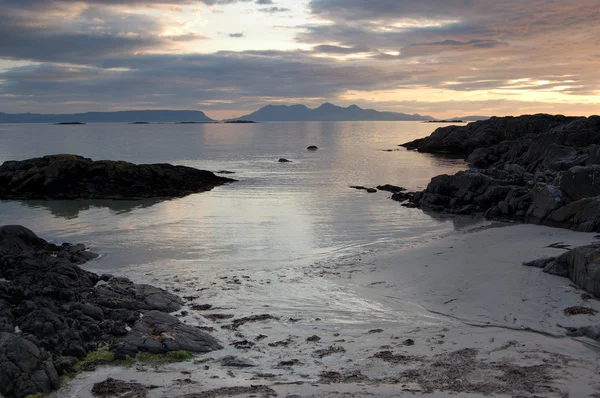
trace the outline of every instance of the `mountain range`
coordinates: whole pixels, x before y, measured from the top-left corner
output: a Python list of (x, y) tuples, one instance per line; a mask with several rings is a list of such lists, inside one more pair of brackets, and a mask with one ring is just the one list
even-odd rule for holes
[[(325, 103), (313, 110), (304, 105), (268, 105), (261, 108), (257, 111), (237, 118), (225, 120), (230, 121), (284, 122), (291, 121), (432, 121), (437, 119), (427, 115), (380, 111), (369, 109), (363, 109), (355, 105), (344, 107), (334, 105), (330, 103)], [(14, 114), (0, 113), (0, 123), (103, 123), (108, 122), (125, 123), (143, 122), (147, 123), (172, 122), (214, 122), (216, 121), (206, 116), (204, 112), (188, 110), (139, 110), (134, 111), (100, 112), (92, 112), (72, 114), (38, 114), (32, 113)], [(467, 116), (453, 119), (471, 121), (488, 119), (484, 116)]]
[(418, 114), (408, 114), (396, 112), (382, 112), (371, 109), (363, 109), (355, 105), (344, 107), (337, 106), (330, 103), (325, 103), (317, 108), (312, 109), (302, 105), (268, 105), (255, 112), (230, 120), (243, 120), (262, 121), (266, 122), (271, 121), (418, 121), (433, 120), (434, 118), (430, 116), (425, 116)]
[(181, 111), (165, 110), (142, 110), (140, 111), (97, 112), (93, 112), (74, 114), (34, 114), (30, 113), (18, 114), (12, 114), (0, 113), (0, 123), (70, 123), (74, 122), (89, 123), (93, 123), (116, 122), (121, 123), (144, 122), (214, 122), (214, 120), (208, 117), (202, 111), (191, 111), (185, 110)]

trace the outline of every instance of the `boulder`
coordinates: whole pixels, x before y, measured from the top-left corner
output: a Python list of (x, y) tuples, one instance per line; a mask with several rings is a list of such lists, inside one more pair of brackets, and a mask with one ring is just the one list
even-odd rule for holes
[(48, 353), (40, 349), (32, 342), (20, 336), (0, 331), (0, 394), (7, 398), (22, 398), (39, 393), (47, 394), (60, 387), (59, 376)]
[(572, 249), (555, 258), (544, 258), (524, 263), (525, 266), (530, 266), (543, 268), (543, 272), (559, 276), (567, 277), (573, 281), (577, 286), (596, 297), (600, 297), (600, 243), (596, 243), (590, 245), (578, 247)]
[(319, 149), (317, 146), (311, 145), (312, 146), (308, 146), (307, 149), (307, 150), (314, 151), (315, 151)]
[(183, 350), (195, 353), (203, 353), (213, 351), (222, 348), (219, 342), (215, 338), (203, 331), (197, 328), (183, 324), (174, 316), (158, 311), (150, 311), (145, 313), (143, 317), (136, 322), (131, 331), (125, 336), (118, 340), (114, 347), (114, 349), (118, 357), (123, 357), (126, 355), (134, 356), (139, 352), (149, 352), (155, 354), (160, 354), (172, 351), (179, 351)]
[(147, 164), (137, 165), (122, 161), (96, 161), (76, 155), (52, 155), (20, 161), (6, 161), (0, 167), (0, 199), (131, 199), (165, 197), (179, 197), (194, 193), (210, 190), (217, 186), (232, 182), (235, 180), (215, 175), (211, 172), (183, 166), (176, 166), (168, 164)]

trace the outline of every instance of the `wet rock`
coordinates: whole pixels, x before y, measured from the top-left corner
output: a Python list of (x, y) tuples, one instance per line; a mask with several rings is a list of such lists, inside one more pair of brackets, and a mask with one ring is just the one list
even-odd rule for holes
[(206, 311), (211, 309), (212, 307), (212, 305), (208, 304), (199, 305), (195, 304), (191, 306), (192, 311), (193, 310), (200, 311)]
[(317, 146), (309, 146), (308, 145), (307, 150), (311, 151), (315, 151), (319, 149)]
[(281, 158), (277, 161), (280, 163), (290, 163), (291, 161), (287, 159), (283, 158)]
[(92, 388), (92, 395), (99, 397), (113, 397), (142, 398), (146, 398), (149, 390), (159, 388), (158, 386), (151, 385), (149, 386), (138, 383), (125, 382), (125, 381), (109, 378), (104, 381), (95, 383)]
[(8, 161), (0, 166), (0, 199), (126, 199), (161, 197), (179, 197), (194, 193), (206, 191), (235, 180), (217, 176), (211, 172), (183, 166), (175, 166), (168, 164), (151, 164), (137, 165), (122, 161), (96, 161), (76, 155), (50, 155), (45, 157), (16, 161)]
[(379, 190), (385, 191), (393, 193), (397, 193), (401, 192), (406, 191), (406, 188), (401, 187), (388, 184), (384, 185), (380, 185), (376, 187)]
[(148, 352), (154, 354), (162, 354), (171, 351), (186, 351), (194, 353), (204, 353), (220, 349), (222, 347), (217, 339), (197, 328), (182, 323), (174, 316), (158, 311), (150, 311), (145, 313), (143, 317), (137, 321), (130, 332), (115, 343), (113, 349), (119, 359), (127, 355), (134, 356), (139, 352)]
[(253, 385), (249, 387), (224, 387), (216, 389), (204, 391), (203, 392), (184, 395), (183, 398), (205, 398), (228, 397), (243, 395), (246, 396), (264, 397), (265, 398), (278, 396), (277, 392), (268, 386), (258, 385)]
[[(181, 307), (182, 299), (161, 289), (147, 285), (138, 285), (124, 278), (99, 276), (78, 267), (96, 255), (86, 250), (84, 245), (53, 245), (39, 238), (31, 231), (21, 226), (0, 226), (0, 279), (7, 282), (0, 283), (0, 332), (4, 333), (2, 348), (5, 355), (0, 354), (0, 369), (11, 378), (0, 382), (4, 397), (10, 398), (21, 395), (20, 391), (27, 390), (27, 394), (46, 393), (58, 387), (56, 373), (71, 371), (75, 360), (104, 345), (115, 344), (115, 353), (117, 357), (142, 351), (159, 352), (185, 350), (193, 352), (203, 352), (220, 347), (217, 341), (198, 329), (179, 323), (178, 319), (159, 311), (174, 311)], [(15, 369), (13, 361), (18, 358), (19, 366)]]
[(299, 365), (302, 363), (297, 359), (293, 359), (291, 360), (282, 361), (276, 366), (279, 367), (289, 367)]
[(308, 342), (317, 342), (321, 340), (320, 336), (314, 335), (309, 337), (305, 340)]
[(364, 187), (365, 186), (350, 186), (350, 188), (360, 190), (364, 190), (369, 193), (376, 193), (377, 191), (377, 189)]

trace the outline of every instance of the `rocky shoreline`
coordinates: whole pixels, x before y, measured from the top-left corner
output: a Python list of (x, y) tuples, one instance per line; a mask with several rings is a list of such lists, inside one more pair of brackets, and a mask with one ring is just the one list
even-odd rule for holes
[(138, 165), (123, 161), (112, 161), (106, 160), (96, 161), (76, 155), (62, 154), (64, 155), (52, 155), (20, 161), (6, 161), (0, 167), (0, 199), (139, 199), (143, 198), (180, 197), (194, 193), (208, 191), (218, 186), (236, 181), (229, 178), (218, 176), (209, 171), (168, 164), (144, 164)]
[(20, 398), (39, 393), (47, 394), (60, 387), (60, 375), (74, 373), (77, 363), (93, 352), (103, 347), (117, 360), (135, 356), (139, 353), (162, 354), (179, 351), (194, 353), (212, 351), (221, 348), (220, 342), (200, 329), (183, 324), (175, 317), (168, 314), (181, 308), (183, 301), (179, 297), (153, 286), (136, 284), (125, 278), (94, 274), (82, 269), (78, 266), (98, 256), (81, 245), (63, 244), (59, 246), (47, 242), (23, 226), (1, 226), (0, 231), (0, 395), (9, 398)]
[[(425, 190), (420, 192), (395, 194), (392, 199), (403, 202), (406, 207), (414, 207), (451, 214), (476, 214), (491, 220), (523, 222), (570, 229), (583, 232), (600, 232), (600, 117), (568, 117), (557, 115), (538, 114), (515, 117), (496, 117), (462, 126), (450, 126), (437, 129), (430, 136), (400, 145), (408, 149), (426, 153), (463, 156), (470, 165), (470, 169), (451, 175), (441, 175), (433, 178)], [(576, 262), (577, 254), (564, 259), (564, 267), (554, 273), (570, 277), (576, 284), (595, 296), (600, 296), (600, 267), (595, 261), (595, 255), (600, 253), (600, 247), (590, 247), (582, 251), (594, 253)]]

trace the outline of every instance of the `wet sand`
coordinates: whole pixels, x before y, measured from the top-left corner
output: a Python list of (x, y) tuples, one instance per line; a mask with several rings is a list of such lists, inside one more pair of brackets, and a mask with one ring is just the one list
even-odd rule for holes
[(127, 276), (138, 282), (151, 282), (187, 298), (188, 306), (179, 313), (185, 322), (207, 328), (226, 348), (185, 363), (154, 366), (139, 363), (128, 367), (107, 366), (78, 375), (58, 397), (90, 397), (92, 385), (109, 377), (160, 387), (148, 391), (148, 397), (280, 396), (285, 397), (397, 397), (418, 395), (444, 397), (451, 393), (466, 397), (497, 396), (585, 397), (600, 393), (600, 349), (591, 339), (565, 337), (565, 330), (557, 325), (578, 326), (600, 323), (600, 315), (565, 316), (562, 311), (569, 306), (580, 305), (600, 310), (600, 301), (582, 299), (581, 292), (567, 279), (543, 274), (541, 270), (522, 266), (522, 262), (561, 253), (565, 250), (547, 246), (558, 242), (575, 247), (595, 241), (594, 235), (530, 225), (518, 225), (457, 234), (414, 247), (334, 259), (305, 265), (251, 270), (239, 265), (216, 272), (214, 278), (200, 280), (140, 269), (130, 270)]

